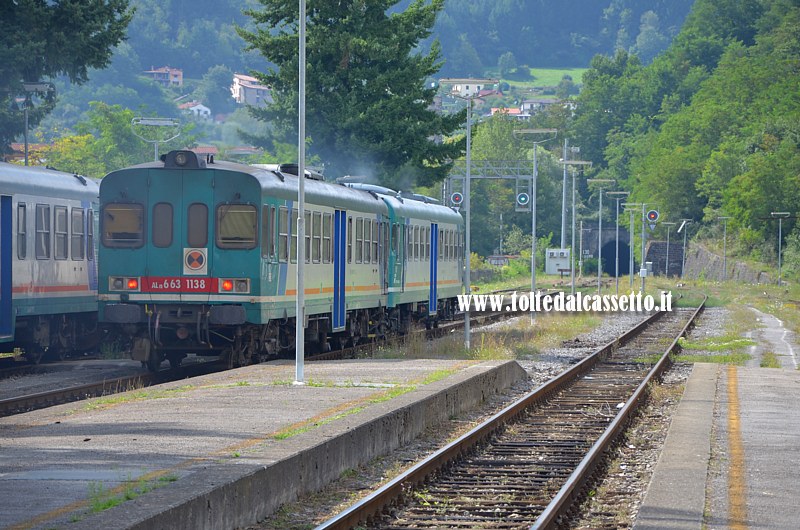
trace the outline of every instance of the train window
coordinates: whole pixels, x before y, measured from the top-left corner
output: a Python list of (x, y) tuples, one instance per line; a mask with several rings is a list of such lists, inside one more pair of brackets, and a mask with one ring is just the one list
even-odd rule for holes
[(289, 212), (289, 219), (291, 224), (292, 230), (292, 236), (290, 239), (290, 259), (292, 263), (297, 263), (297, 243), (298, 225), (297, 210), (291, 209)]
[(18, 203), (17, 212), (17, 256), (19, 260), (24, 260), (27, 256), (27, 212), (25, 203)]
[(372, 262), (377, 264), (378, 260), (378, 243), (379, 237), (378, 224), (378, 220), (372, 220)]
[(221, 204), (217, 209), (216, 243), (219, 248), (232, 249), (251, 249), (256, 247), (257, 227), (257, 210), (253, 205), (241, 204)]
[(312, 243), (312, 261), (315, 263), (320, 263), (322, 251), (322, 214), (319, 212), (313, 212), (312, 231), (313, 242)]
[(200, 203), (193, 203), (189, 205), (187, 212), (187, 242), (190, 247), (199, 248), (206, 247), (208, 243), (208, 208), (206, 204)]
[(67, 208), (63, 206), (56, 206), (54, 209), (54, 258), (60, 260), (68, 259), (68, 225)]
[(312, 227), (312, 212), (308, 211), (304, 211), (304, 227), (305, 251), (304, 258), (306, 263), (310, 263), (311, 255)]
[(262, 257), (269, 258), (274, 256), (274, 242), (273, 225), (274, 221), (273, 217), (275, 208), (264, 205), (262, 208), (261, 243), (261, 247)]
[(430, 235), (431, 233), (431, 229), (429, 226), (425, 228), (425, 258), (426, 260), (430, 260), (430, 251), (431, 239)]
[(419, 260), (421, 257), (421, 250), (420, 231), (420, 227), (415, 225), (414, 230), (414, 256), (415, 260)]
[(322, 257), (324, 263), (331, 263), (332, 259), (332, 231), (333, 227), (332, 218), (332, 214), (324, 212), (322, 220)]
[(137, 248), (143, 246), (144, 236), (144, 205), (132, 203), (110, 203), (103, 208), (102, 223), (102, 242), (106, 247), (117, 248)]
[(89, 261), (94, 261), (94, 213), (92, 209), (89, 209), (87, 215), (87, 257)]
[(406, 261), (409, 261), (413, 259), (413, 228), (409, 225), (404, 225), (404, 231), (407, 244), (406, 247)]
[(371, 245), (372, 233), (371, 220), (365, 217), (364, 222), (364, 230), (363, 263), (370, 263), (372, 258), (371, 257)]
[(37, 204), (36, 209), (36, 218), (35, 222), (36, 236), (36, 259), (50, 259), (50, 253), (50, 206), (46, 205)]
[(352, 216), (349, 216), (347, 226), (347, 237), (348, 241), (347, 250), (347, 262), (352, 264), (353, 230), (353, 221)]
[(442, 261), (444, 253), (443, 244), (443, 229), (439, 229), (438, 236), (437, 247), (438, 245), (438, 259)]
[(279, 208), (278, 230), (279, 234), (278, 249), (278, 257), (280, 262), (286, 262), (288, 259), (288, 231), (289, 227), (288, 216), (288, 210), (284, 207)]
[(362, 263), (363, 247), (363, 219), (359, 217), (360, 218), (356, 218), (355, 249), (355, 263)]
[(152, 233), (151, 237), (154, 246), (160, 248), (165, 248), (171, 246), (173, 239), (173, 208), (171, 204), (162, 202), (154, 205), (152, 217)]
[(71, 215), (71, 255), (73, 260), (83, 260), (85, 256), (85, 232), (84, 228), (85, 220), (85, 212), (83, 208), (72, 208)]
[(399, 235), (398, 224), (392, 222), (391, 227), (391, 250), (396, 256), (399, 249)]

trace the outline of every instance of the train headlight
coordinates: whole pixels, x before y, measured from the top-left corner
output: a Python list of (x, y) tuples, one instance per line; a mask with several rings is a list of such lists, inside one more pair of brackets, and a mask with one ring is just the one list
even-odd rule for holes
[(113, 291), (140, 291), (140, 279), (137, 277), (109, 277), (109, 289)]
[(127, 282), (127, 289), (130, 290), (138, 290), (139, 286), (139, 282), (138, 279), (134, 278), (130, 278)]
[(112, 282), (112, 288), (116, 290), (122, 290), (123, 288), (124, 283), (122, 278), (114, 278)]
[(250, 280), (246, 278), (232, 278), (228, 279), (221, 279), (219, 285), (219, 291), (229, 293), (234, 292), (240, 294), (246, 294), (250, 292)]

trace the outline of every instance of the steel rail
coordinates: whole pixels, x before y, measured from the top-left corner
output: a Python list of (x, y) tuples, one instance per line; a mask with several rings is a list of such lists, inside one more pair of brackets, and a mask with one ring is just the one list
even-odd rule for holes
[(649, 384), (662, 376), (671, 363), (670, 354), (678, 347), (680, 338), (684, 337), (704, 308), (707, 298), (704, 294), (704, 299), (675, 338), (643, 380), (605, 431), (593, 445), (556, 495), (530, 528), (540, 530), (556, 528), (559, 521), (581, 496), (584, 487), (591, 479), (593, 473), (602, 460), (606, 452), (626, 426), (638, 405), (646, 396)]
[(486, 440), (499, 429), (517, 417), (528, 408), (543, 402), (555, 392), (565, 387), (582, 375), (590, 370), (614, 351), (632, 340), (651, 324), (662, 317), (664, 312), (657, 312), (642, 321), (634, 327), (605, 345), (567, 370), (547, 381), (528, 394), (494, 415), (483, 423), (407, 470), (371, 494), (342, 512), (317, 526), (315, 530), (332, 530), (349, 529), (376, 516), (403, 494), (408, 488), (424, 483), (429, 477), (446, 467)]

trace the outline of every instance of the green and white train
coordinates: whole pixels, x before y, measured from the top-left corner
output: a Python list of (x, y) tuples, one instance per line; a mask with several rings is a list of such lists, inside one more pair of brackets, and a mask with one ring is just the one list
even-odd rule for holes
[[(99, 318), (127, 338), (133, 356), (155, 371), (164, 359), (177, 366), (188, 353), (224, 355), (231, 365), (242, 365), (293, 350), (295, 337), (298, 176), (296, 166), (252, 166), (207, 160), (190, 151), (172, 151), (161, 161), (110, 172), (100, 184)], [(433, 327), (456, 312), (456, 296), (462, 292), (463, 220), (458, 213), (442, 205), (404, 197), (384, 189), (364, 190), (327, 182), (311, 171), (306, 172), (305, 305), (307, 351), (324, 351), (395, 332), (403, 333), (414, 320)]]
[(46, 355), (61, 358), (68, 354), (88, 349), (96, 345), (101, 336), (97, 328), (97, 268), (94, 239), (99, 188), (97, 182), (82, 176), (41, 167), (26, 167), (0, 162), (0, 352), (4, 357), (23, 356), (36, 364)]

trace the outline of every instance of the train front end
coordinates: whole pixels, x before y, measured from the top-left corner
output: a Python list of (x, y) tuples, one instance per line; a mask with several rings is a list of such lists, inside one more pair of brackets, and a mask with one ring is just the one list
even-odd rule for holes
[[(211, 163), (190, 151), (172, 151), (162, 161), (119, 170), (106, 176), (100, 185), (99, 319), (114, 329), (124, 348), (129, 350), (133, 358), (156, 371), (165, 359), (175, 368), (190, 353), (202, 355), (223, 355), (244, 349), (233, 347), (241, 338), (242, 325), (258, 320), (259, 312), (255, 300), (259, 294), (258, 206), (261, 200), (261, 188), (257, 178), (243, 166)], [(230, 364), (238, 364), (236, 359), (228, 358)]]

